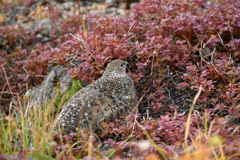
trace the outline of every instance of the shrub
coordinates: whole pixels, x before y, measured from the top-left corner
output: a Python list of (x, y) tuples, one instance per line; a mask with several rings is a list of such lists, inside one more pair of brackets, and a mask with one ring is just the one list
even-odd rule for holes
[[(69, 158), (73, 156), (83, 158), (87, 155), (97, 157), (112, 157), (117, 156), (128, 158), (146, 157), (152, 154), (163, 158), (180, 159), (195, 159), (204, 156), (210, 159), (238, 159), (240, 151), (238, 142), (239, 138), (239, 99), (240, 95), (239, 88), (239, 72), (240, 20), (240, 2), (232, 0), (227, 0), (209, 4), (202, 0), (189, 1), (177, 0), (168, 1), (144, 0), (137, 5), (133, 6), (133, 12), (126, 20), (116, 17), (109, 17), (94, 15), (86, 15), (85, 22), (88, 26), (87, 31), (84, 25), (79, 27), (75, 22), (76, 17), (70, 19), (77, 28), (71, 38), (64, 34), (53, 42), (51, 48), (46, 44), (35, 43), (34, 50), (22, 50), (16, 47), (13, 53), (8, 55), (6, 51), (1, 51), (1, 60), (2, 66), (0, 71), (1, 77), (0, 86), (2, 91), (10, 90), (16, 92), (21, 92), (26, 84), (31, 84), (31, 78), (45, 74), (48, 61), (70, 67), (67, 72), (74, 78), (92, 82), (101, 76), (107, 63), (116, 58), (124, 59), (129, 62), (129, 75), (134, 80), (139, 98), (143, 95), (139, 108), (139, 114), (131, 115), (110, 123), (99, 135), (96, 139), (82, 135), (78, 142), (74, 141), (75, 134), (64, 136), (56, 135), (57, 143), (54, 147), (50, 146), (46, 149), (47, 143), (46, 139), (41, 140), (48, 129), (43, 127), (46, 123), (51, 124), (53, 117), (48, 120), (40, 121), (41, 115), (35, 127), (41, 135), (38, 140), (34, 138), (35, 130), (25, 131), (30, 121), (22, 119), (19, 126), (15, 128), (16, 134), (20, 138), (13, 141), (14, 146), (21, 144), (18, 150), (11, 150), (11, 141), (0, 153), (12, 155), (16, 151), (20, 153), (28, 153), (33, 157), (44, 156)], [(197, 99), (190, 119), (186, 116), (197, 92), (202, 87), (202, 93)], [(150, 145), (144, 150), (140, 149), (146, 144), (141, 142), (149, 141)], [(37, 149), (33, 151), (29, 150), (32, 143)], [(65, 22), (62, 27), (69, 26), (69, 22)], [(189, 125), (189, 134), (185, 133)], [(70, 146), (70, 141), (77, 142)], [(53, 134), (48, 140), (52, 142)], [(14, 41), (9, 38), (8, 44)], [(37, 154), (40, 150), (42, 151), (42, 155)], [(233, 120), (230, 124), (229, 117)], [(21, 132), (16, 132), (19, 127)], [(7, 79), (9, 84), (5, 86)], [(187, 125), (188, 119), (191, 123)]]

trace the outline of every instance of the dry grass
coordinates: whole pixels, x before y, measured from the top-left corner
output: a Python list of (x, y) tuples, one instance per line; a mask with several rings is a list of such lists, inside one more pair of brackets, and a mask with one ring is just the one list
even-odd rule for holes
[[(30, 109), (23, 113), (21, 107), (17, 112), (21, 118), (17, 119), (12, 115), (8, 115), (8, 116), (1, 114), (0, 129), (1, 127), (0, 136), (1, 145), (0, 154), (3, 155), (16, 155), (19, 153), (24, 153), (28, 157), (40, 159), (58, 159), (70, 157), (74, 159), (81, 157), (81, 152), (77, 156), (72, 151), (77, 145), (84, 144), (81, 151), (87, 150), (87, 155), (90, 159), (94, 154), (95, 158), (98, 151), (98, 157), (101, 157), (105, 159), (113, 158), (118, 149), (124, 145), (128, 141), (134, 141), (133, 133), (135, 132), (135, 127), (132, 128), (132, 134), (126, 139), (115, 149), (109, 149), (108, 154), (100, 152), (99, 148), (95, 148), (93, 144), (94, 136), (92, 132), (88, 135), (80, 135), (78, 137), (85, 136), (85, 140), (78, 140), (74, 143), (71, 141), (67, 142), (63, 140), (63, 137), (60, 133), (60, 140), (57, 144), (54, 140), (54, 135), (57, 133), (50, 132), (51, 128), (54, 123), (54, 113), (53, 115), (55, 97), (48, 106), (42, 107), (35, 105), (27, 108)], [(170, 152), (162, 148), (155, 142), (151, 138), (147, 132), (139, 123), (135, 117), (134, 125), (139, 127), (154, 147), (156, 148), (163, 159), (215, 159), (219, 160), (226, 159), (231, 159), (240, 155), (240, 154), (234, 154), (230, 157), (226, 157), (223, 150), (224, 143), (224, 138), (217, 135), (213, 136), (211, 134), (212, 123), (207, 131), (203, 133), (199, 132), (194, 138), (189, 131), (191, 120), (192, 110), (195, 103), (201, 92), (201, 88), (200, 86), (199, 91), (196, 95), (188, 117), (186, 122), (185, 139), (185, 144), (184, 142), (185, 150), (181, 155), (174, 152), (174, 151)], [(53, 150), (56, 150), (56, 146), (64, 147), (66, 150), (59, 151), (58, 154), (53, 157)], [(156, 158), (158, 155), (150, 155)]]

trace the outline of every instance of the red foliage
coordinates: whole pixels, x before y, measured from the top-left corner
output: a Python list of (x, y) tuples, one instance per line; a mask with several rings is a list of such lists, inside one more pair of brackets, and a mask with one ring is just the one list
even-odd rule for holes
[[(91, 15), (86, 15), (87, 32), (85, 33), (83, 27), (78, 28), (77, 17), (70, 14), (68, 19), (59, 18), (57, 23), (61, 26), (63, 33), (50, 49), (47, 44), (33, 43), (35, 32), (22, 28), (15, 29), (9, 26), (1, 26), (0, 31), (0, 37), (4, 38), (4, 44), (0, 44), (3, 49), (0, 53), (0, 64), (4, 64), (0, 67), (0, 90), (9, 90), (3, 85), (6, 83), (5, 70), (11, 82), (11, 87), (19, 92), (23, 90), (22, 86), (30, 82), (30, 77), (46, 74), (47, 65), (49, 61), (63, 65), (71, 66), (73, 63), (79, 67), (67, 70), (69, 74), (73, 77), (92, 82), (102, 74), (104, 70), (103, 66), (115, 58), (124, 59), (129, 62), (129, 74), (133, 79), (137, 87), (138, 95), (145, 95), (144, 101), (140, 106), (158, 114), (151, 114), (154, 118), (148, 117), (147, 113), (138, 116), (144, 129), (148, 132), (151, 138), (157, 143), (163, 142), (176, 152), (182, 154), (184, 150), (176, 145), (183, 142), (186, 118), (185, 114), (175, 114), (180, 111), (182, 106), (172, 103), (165, 102), (171, 93), (166, 88), (176, 88), (174, 91), (191, 92), (192, 100), (199, 87), (203, 87), (202, 93), (197, 102), (198, 106), (207, 107), (208, 123), (217, 120), (217, 116), (222, 117), (229, 114), (239, 120), (240, 115), (239, 111), (240, 83), (239, 65), (240, 53), (240, 1), (230, 0), (221, 1), (216, 4), (208, 4), (203, 0), (188, 1), (178, 0), (167, 1), (145, 0), (132, 8), (134, 11), (127, 20), (115, 17), (103, 17)], [(136, 140), (146, 139), (144, 134), (134, 121), (135, 117), (133, 115), (126, 125), (124, 121), (116, 120), (104, 131), (111, 137), (103, 143), (109, 144), (115, 148), (133, 132)], [(233, 147), (224, 147), (225, 156), (240, 152), (234, 141), (240, 138), (239, 130), (231, 134), (236, 127), (237, 123), (231, 125), (216, 121), (211, 131), (212, 135), (217, 134), (226, 138), (225, 145)], [(203, 110), (199, 110), (198, 114), (193, 114), (190, 132), (192, 136), (196, 136), (198, 132), (204, 133), (205, 129), (203, 120), (204, 114)], [(134, 145), (132, 146), (127, 143), (120, 148), (117, 154), (122, 154), (130, 145), (132, 153), (127, 153), (128, 158), (146, 154)], [(173, 74), (177, 84), (169, 84)], [(6, 52), (7, 46), (12, 48), (11, 54)], [(65, 34), (70, 32), (75, 33), (73, 38)], [(154, 147), (146, 152), (157, 152)], [(32, 49), (26, 48), (30, 44), (35, 44)], [(112, 140), (115, 135), (119, 135), (117, 141)], [(21, 40), (20, 46), (15, 45)], [(210, 51), (204, 51), (207, 47)], [(170, 78), (167, 80), (163, 77)]]

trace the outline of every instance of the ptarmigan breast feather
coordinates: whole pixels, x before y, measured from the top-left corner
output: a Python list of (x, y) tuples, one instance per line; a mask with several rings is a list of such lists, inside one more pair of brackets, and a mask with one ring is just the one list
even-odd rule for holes
[(76, 127), (84, 130), (88, 130), (91, 126), (93, 130), (97, 129), (102, 121), (109, 122), (121, 116), (130, 114), (133, 109), (137, 103), (136, 91), (132, 80), (126, 73), (126, 68), (127, 62), (119, 59), (116, 59), (109, 63), (102, 77), (97, 80), (91, 84), (83, 88), (72, 97), (67, 104), (60, 113), (56, 120), (54, 125), (55, 129), (59, 127), (62, 129), (64, 134), (69, 134), (76, 131)]

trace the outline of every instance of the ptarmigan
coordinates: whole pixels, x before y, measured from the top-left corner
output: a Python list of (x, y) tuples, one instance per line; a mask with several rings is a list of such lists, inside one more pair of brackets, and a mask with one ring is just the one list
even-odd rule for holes
[(59, 126), (63, 133), (64, 134), (69, 134), (76, 131), (77, 128), (85, 130), (89, 130), (90, 126), (94, 130), (98, 128), (101, 122), (108, 122), (112, 121), (120, 116), (130, 114), (133, 109), (137, 103), (136, 91), (132, 80), (126, 73), (126, 67), (128, 62), (118, 59), (116, 59), (109, 63), (101, 78), (83, 88), (72, 97), (60, 113), (56, 120), (54, 126), (57, 130)]

